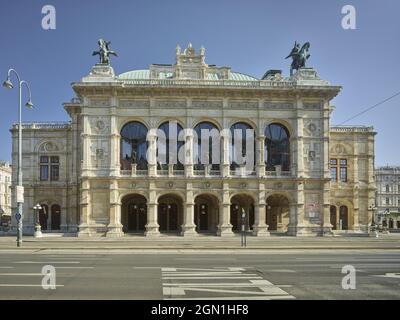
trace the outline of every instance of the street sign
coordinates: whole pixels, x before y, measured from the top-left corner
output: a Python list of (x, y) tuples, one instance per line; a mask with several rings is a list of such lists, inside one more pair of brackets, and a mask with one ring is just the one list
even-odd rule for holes
[(16, 186), (16, 202), (19, 203), (24, 203), (24, 187), (22, 186)]
[(21, 218), (22, 217), (20, 213), (16, 213), (15, 217), (18, 222)]

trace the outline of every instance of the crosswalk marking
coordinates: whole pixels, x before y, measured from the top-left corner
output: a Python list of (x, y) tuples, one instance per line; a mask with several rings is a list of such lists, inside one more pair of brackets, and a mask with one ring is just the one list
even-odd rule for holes
[(80, 262), (78, 261), (46, 261), (42, 262), (38, 261), (18, 261), (13, 263), (20, 264), (41, 264), (45, 265), (50, 264), (80, 264)]
[(238, 268), (234, 267), (230, 268), (169, 268), (161, 268), (163, 284), (163, 295), (165, 300), (188, 299), (222, 299), (226, 300), (247, 299), (267, 300), (278, 299), (296, 299), (289, 294), (278, 286), (263, 278), (261, 274), (255, 270), (250, 268)]
[[(0, 287), (44, 287), (40, 284), (0, 284)], [(57, 287), (62, 287), (65, 285), (54, 285)]]

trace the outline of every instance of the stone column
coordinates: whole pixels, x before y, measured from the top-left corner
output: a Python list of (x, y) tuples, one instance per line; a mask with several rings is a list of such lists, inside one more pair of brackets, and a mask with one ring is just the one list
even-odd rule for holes
[(257, 156), (256, 160), (257, 172), (258, 177), (264, 177), (265, 175), (265, 161), (264, 157), (265, 153), (265, 136), (263, 135), (259, 135), (257, 138), (257, 148), (256, 152)]
[[(157, 208), (158, 204), (156, 200), (156, 191), (150, 189), (149, 194), (149, 200), (147, 206), (148, 206), (147, 211), (147, 223), (145, 227), (146, 228), (145, 235), (146, 236), (158, 236), (160, 235), (159, 230), (159, 225), (157, 221), (158, 219), (157, 212), (158, 214)], [(150, 183), (150, 188), (154, 187), (153, 183)]]
[[(81, 190), (81, 199), (80, 204), (81, 208), (80, 223), (78, 227), (78, 237), (85, 237), (90, 236), (89, 219), (91, 207), (90, 181), (86, 179), (82, 181)], [(48, 210), (51, 210), (50, 206)]]
[(230, 222), (230, 208), (231, 202), (230, 204), (229, 184), (227, 183), (223, 183), (222, 199), (222, 203), (220, 204), (219, 217), (219, 223), (217, 233), (218, 236), (232, 236), (233, 234), (232, 229), (232, 225)]
[(156, 132), (152, 129), (151, 129), (148, 134), (148, 138), (149, 146), (147, 151), (148, 169), (148, 173), (150, 177), (154, 177), (157, 176), (157, 172), (156, 151), (157, 151), (156, 144)]
[(185, 209), (183, 215), (183, 225), (180, 227), (182, 228), (181, 235), (186, 237), (187, 236), (197, 236), (196, 227), (194, 223), (194, 199), (193, 195), (192, 184), (187, 182), (186, 187), (186, 196)]
[(114, 180), (110, 182), (110, 193), (109, 197), (110, 201), (109, 218), (109, 223), (107, 227), (107, 231), (106, 236), (109, 237), (119, 237), (123, 236), (121, 220), (121, 205), (119, 201), (118, 182)]
[(115, 107), (112, 107), (111, 109), (110, 130), (111, 131), (110, 136), (110, 152), (109, 150), (110, 158), (110, 176), (118, 176), (119, 174), (119, 170), (120, 166), (119, 157), (120, 154), (119, 149), (119, 141), (120, 135), (117, 129), (117, 126), (115, 112)]
[(82, 162), (82, 176), (88, 176), (90, 175), (91, 163), (91, 147), (90, 134), (88, 134), (90, 125), (89, 122), (87, 114), (82, 114), (82, 118), (83, 132), (81, 133), (82, 143), (82, 153), (83, 157)]
[(61, 218), (60, 225), (60, 231), (63, 232), (67, 232), (68, 230), (68, 222), (67, 215), (68, 211), (67, 200), (67, 191), (68, 190), (64, 189), (62, 191), (62, 201), (60, 204), (60, 220)]
[(296, 223), (297, 221), (296, 230), (296, 236), (309, 234), (309, 233), (306, 226), (304, 221), (305, 213), (304, 192), (304, 182), (298, 182), (297, 187), (297, 194), (296, 215)]
[(193, 175), (193, 135), (191, 131), (187, 129), (185, 137), (185, 162), (184, 166), (185, 170), (185, 176), (188, 177), (192, 177)]
[(191, 183), (187, 183), (186, 197), (186, 201), (184, 207), (183, 221), (183, 225), (181, 227), (181, 235), (184, 236), (196, 236), (198, 235), (196, 231), (196, 226), (194, 223), (194, 200), (192, 188), (192, 184)]
[(295, 155), (295, 160), (297, 164), (297, 177), (304, 177), (303, 146), (303, 125), (304, 127), (303, 118), (303, 103), (302, 101), (299, 97), (297, 100), (297, 110), (296, 127), (297, 133), (296, 137), (294, 141), (296, 156)]
[(323, 213), (323, 220), (322, 235), (326, 236), (330, 236), (333, 235), (332, 228), (333, 227), (330, 222), (330, 183), (329, 179), (327, 182), (326, 179), (324, 183), (323, 181), (323, 196), (322, 198), (323, 202), (322, 211), (323, 209), (322, 215)]
[(358, 182), (354, 187), (354, 192), (353, 197), (354, 195), (353, 202), (353, 231), (356, 232), (361, 232), (361, 230), (359, 222), (359, 187)]
[(229, 153), (230, 147), (230, 138), (229, 140), (230, 134), (230, 130), (228, 129), (223, 129), (221, 132), (221, 157), (222, 161), (221, 168), (221, 176), (224, 177), (228, 177), (230, 174)]
[(289, 210), (289, 221), (287, 233), (290, 236), (296, 236), (297, 234), (297, 204), (295, 203), (290, 203)]
[(252, 228), (253, 228), (253, 235), (258, 236), (269, 236), (270, 234), (268, 231), (268, 226), (266, 223), (266, 211), (265, 192), (265, 188), (264, 184), (260, 184), (259, 186), (258, 203), (254, 205), (255, 213), (254, 211), (255, 219), (254, 224)]
[[(353, 194), (353, 231), (358, 232), (360, 232), (359, 217), (359, 180), (358, 157), (356, 156), (355, 155), (352, 162), (353, 166), (353, 181), (355, 182)], [(354, 143), (354, 154), (358, 154), (358, 148), (356, 140)]]

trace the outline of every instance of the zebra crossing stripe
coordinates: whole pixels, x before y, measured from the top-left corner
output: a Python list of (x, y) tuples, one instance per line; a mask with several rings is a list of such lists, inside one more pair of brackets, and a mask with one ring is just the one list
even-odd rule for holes
[[(278, 286), (265, 279), (258, 273), (254, 273), (254, 270), (241, 268), (209, 268), (205, 269), (189, 268), (172, 268), (162, 268), (163, 292), (164, 297), (168, 300), (183, 299), (221, 299), (225, 300), (246, 299), (264, 300), (281, 299), (295, 299), (295, 297), (289, 294)], [(213, 281), (208, 283), (202, 280)], [(199, 293), (205, 296), (198, 297)], [(198, 293), (194, 296), (190, 296), (194, 293)], [(216, 283), (215, 280), (221, 280)]]

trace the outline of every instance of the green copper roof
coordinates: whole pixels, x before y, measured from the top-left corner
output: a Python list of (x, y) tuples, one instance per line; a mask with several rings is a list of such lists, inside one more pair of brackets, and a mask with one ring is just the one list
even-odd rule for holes
[[(148, 79), (150, 79), (150, 71), (148, 70), (134, 70), (132, 71), (126, 72), (119, 75), (118, 78), (122, 80)], [(234, 72), (230, 72), (230, 76), (229, 80), (242, 81), (257, 81), (259, 80), (253, 77), (242, 73)], [(173, 77), (172, 73), (160, 73), (160, 75), (159, 79), (168, 79)], [(209, 74), (207, 75), (209, 80), (219, 80), (217, 74)]]

